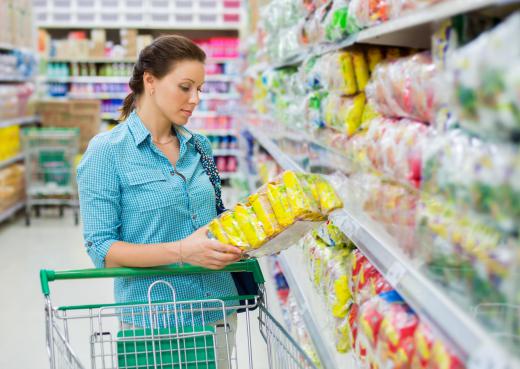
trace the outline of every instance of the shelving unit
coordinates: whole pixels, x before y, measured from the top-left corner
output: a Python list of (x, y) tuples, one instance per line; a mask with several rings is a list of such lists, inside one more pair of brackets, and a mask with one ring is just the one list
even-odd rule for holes
[(235, 156), (237, 157), (242, 155), (242, 154), (240, 150), (230, 149), (214, 149), (213, 151), (213, 155), (216, 156)]
[(19, 125), (21, 126), (34, 123), (38, 121), (39, 120), (39, 116), (25, 116), (27, 117), (22, 117), (14, 118), (2, 121), (0, 121), (0, 128), (8, 127), (10, 126)]
[[(471, 317), (452, 301), (436, 286), (421, 273), (420, 266), (413, 264), (399, 249), (396, 241), (383, 229), (365, 215), (352, 209), (346, 204), (344, 208), (332, 214), (331, 219), (356, 245), (369, 260), (420, 316), (431, 323), (437, 332), (455, 345), (462, 357), (468, 360), (469, 364), (468, 368), (491, 368), (512, 369), (520, 367), (520, 362), (506, 351)], [(301, 266), (295, 251), (290, 249), (282, 253), (284, 260), (284, 271), (292, 288), (298, 289), (303, 303), (316, 301), (311, 288), (303, 287), (308, 276), (302, 275)], [(258, 142), (264, 147), (283, 169), (302, 172), (303, 170), (292, 158), (287, 155), (265, 134), (257, 127), (247, 127)], [(307, 317), (306, 322), (313, 337), (322, 341), (321, 330), (315, 327), (316, 323)], [(323, 347), (320, 359), (328, 351)]]
[(379, 25), (362, 30), (337, 43), (312, 45), (302, 52), (292, 55), (285, 60), (272, 66), (264, 66), (263, 70), (270, 67), (275, 68), (299, 64), (312, 55), (320, 55), (329, 52), (343, 49), (358, 43), (385, 45), (419, 48), (429, 48), (431, 43), (431, 26), (435, 23), (457, 15), (475, 11), (500, 11), (505, 6), (518, 7), (520, 0), (449, 0), (421, 9), (412, 11), (398, 18), (390, 20)]
[[(70, 76), (66, 77), (44, 77), (39, 79), (43, 83), (49, 82), (52, 83), (124, 83), (128, 83), (130, 76), (116, 76), (112, 77), (98, 76)], [(207, 75), (205, 79), (206, 82), (218, 81), (227, 82), (235, 81), (236, 77), (235, 76), (225, 75)]]
[(321, 362), (324, 368), (330, 369), (349, 368), (356, 368), (351, 354), (339, 354), (334, 347), (332, 333), (328, 324), (328, 314), (322, 298), (316, 292), (309, 278), (309, 274), (305, 268), (305, 257), (300, 247), (294, 246), (280, 253), (279, 260), (284, 274), (290, 287), (290, 289), (299, 305), (302, 309), (302, 317), (308, 330)]
[(18, 162), (24, 160), (24, 158), (25, 158), (23, 154), (20, 154), (0, 162), (0, 169), (4, 168), (10, 165)]
[(0, 224), (6, 221), (7, 220), (19, 211), (23, 209), (25, 206), (25, 202), (19, 202), (14, 205), (6, 210), (2, 212), (0, 212)]

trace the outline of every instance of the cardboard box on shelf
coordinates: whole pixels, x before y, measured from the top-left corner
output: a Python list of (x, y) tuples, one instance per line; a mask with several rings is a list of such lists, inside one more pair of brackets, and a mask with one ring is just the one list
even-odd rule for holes
[(121, 29), (120, 34), (121, 41), (121, 45), (125, 48), (125, 57), (137, 57), (137, 40), (138, 34), (136, 29)]
[(80, 152), (85, 152), (89, 142), (100, 130), (100, 100), (71, 100), (69, 101), (57, 101), (41, 102), (38, 109), (40, 114), (42, 126), (47, 127), (71, 127), (80, 129)]
[(137, 54), (145, 47), (149, 45), (153, 42), (153, 38), (152, 35), (138, 35), (137, 38)]
[(91, 31), (90, 58), (100, 58), (104, 57), (105, 52), (106, 36), (106, 31), (103, 29), (93, 29)]

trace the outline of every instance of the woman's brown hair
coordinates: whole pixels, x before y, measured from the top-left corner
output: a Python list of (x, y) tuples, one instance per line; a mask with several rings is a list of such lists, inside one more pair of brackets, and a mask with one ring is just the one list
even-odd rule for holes
[(192, 60), (204, 63), (206, 58), (205, 52), (191, 40), (183, 36), (177, 35), (166, 35), (159, 37), (141, 51), (137, 61), (133, 69), (133, 73), (130, 79), (129, 84), (131, 91), (126, 97), (120, 110), (121, 114), (119, 120), (121, 121), (127, 118), (135, 107), (136, 98), (144, 92), (144, 86), (143, 77), (145, 70), (157, 78), (161, 78), (168, 74), (172, 67), (178, 62), (186, 60)]

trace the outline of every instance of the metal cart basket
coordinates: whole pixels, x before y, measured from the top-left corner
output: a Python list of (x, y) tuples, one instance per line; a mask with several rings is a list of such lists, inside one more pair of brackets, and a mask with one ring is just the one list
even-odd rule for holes
[(26, 224), (30, 226), (31, 209), (36, 208), (37, 215), (39, 215), (39, 206), (59, 206), (61, 216), (65, 206), (73, 208), (75, 224), (78, 225), (79, 219), (77, 187), (75, 177), (75, 159), (79, 149), (79, 130), (75, 128), (27, 128), (22, 131), (22, 139), (23, 151), (25, 156), (27, 200), (26, 205)]
[[(193, 301), (177, 301), (174, 288), (168, 282), (160, 280), (161, 275), (179, 275), (209, 273), (216, 272), (205, 268), (190, 266), (173, 266), (154, 268), (117, 268), (80, 270), (59, 272), (44, 270), (40, 272), (41, 285), (45, 300), (46, 337), (51, 369), (74, 368), (123, 369), (216, 369), (254, 368), (253, 351), (251, 337), (251, 309), (259, 308), (260, 332), (265, 341), (269, 369), (287, 369), (292, 368), (317, 369), (308, 356), (269, 312), (265, 298), (262, 273), (256, 260), (247, 260), (233, 264), (218, 272), (251, 272), (260, 287), (260, 294), (256, 296), (235, 296)], [(130, 277), (158, 276), (148, 289), (148, 301), (120, 304), (98, 304), (54, 307), (51, 301), (49, 282), (57, 280), (76, 279)], [(235, 328), (231, 321), (239, 308), (244, 310), (247, 336), (247, 353), (241, 353), (240, 357), (247, 357), (247, 362), (238, 362), (238, 353), (233, 348)], [(172, 301), (151, 302), (151, 291), (155, 288), (167, 288), (172, 294)], [(82, 345), (82, 350), (89, 353), (90, 362), (82, 362), (75, 351), (75, 344)], [(78, 321), (83, 321), (83, 335), (79, 337), (72, 327)], [(224, 318), (217, 325), (210, 321), (210, 315), (217, 313)], [(245, 301), (246, 305), (239, 305), (238, 300)]]

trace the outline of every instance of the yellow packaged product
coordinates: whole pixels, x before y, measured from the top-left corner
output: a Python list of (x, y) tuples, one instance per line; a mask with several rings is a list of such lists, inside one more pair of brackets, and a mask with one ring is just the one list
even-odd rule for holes
[(278, 184), (268, 183), (267, 186), (267, 192), (268, 198), (274, 212), (276, 218), (279, 224), (284, 228), (288, 227), (294, 223), (295, 219), (292, 209), (288, 200), (286, 186), (282, 184)]
[(257, 217), (251, 208), (240, 203), (235, 206), (234, 210), (235, 218), (240, 228), (244, 234), (250, 246), (254, 249), (259, 248), (262, 244), (266, 242), (267, 238), (266, 234), (262, 226)]
[(282, 175), (282, 183), (286, 186), (289, 202), (292, 210), (295, 217), (301, 220), (323, 220), (323, 216), (320, 212), (318, 204), (315, 200), (304, 177), (299, 177), (292, 171), (285, 171)]
[(380, 115), (370, 103), (366, 103), (364, 106), (363, 112), (361, 120), (361, 127), (364, 128), (368, 128), (369, 122), (376, 118), (380, 117)]
[(339, 198), (334, 189), (327, 180), (320, 176), (315, 174), (306, 174), (305, 177), (310, 185), (311, 187), (311, 191), (316, 200), (318, 201), (322, 214), (327, 215), (334, 210), (343, 207), (342, 200)]
[(222, 243), (226, 244), (230, 244), (230, 241), (227, 235), (223, 229), (221, 224), (220, 223), (219, 218), (215, 218), (208, 224), (208, 228), (210, 232), (216, 239)]
[(369, 79), (369, 69), (364, 52), (360, 50), (358, 51), (354, 51), (351, 53), (353, 62), (356, 81), (358, 87), (358, 91), (364, 91)]
[(347, 95), (355, 94), (358, 90), (358, 86), (356, 80), (354, 69), (354, 66), (350, 52), (341, 52), (338, 57), (339, 57), (341, 68), (341, 73), (344, 80), (345, 88), (343, 92)]
[(401, 49), (397, 48), (388, 48), (386, 52), (386, 54), (385, 59), (390, 60), (395, 60), (401, 57), (402, 55)]
[(360, 93), (352, 99), (352, 102), (345, 117), (346, 132), (348, 136), (353, 136), (358, 130), (360, 126), (366, 99), (364, 93)]
[(229, 240), (229, 244), (236, 246), (244, 250), (249, 249), (249, 245), (244, 234), (238, 224), (234, 216), (234, 213), (230, 211), (227, 211), (220, 216), (220, 223), (224, 232), (227, 236)]
[(371, 74), (377, 65), (378, 64), (383, 60), (383, 52), (381, 48), (379, 47), (369, 47), (367, 51), (368, 67)]
[(268, 197), (267, 193), (255, 193), (249, 197), (248, 202), (252, 208), (259, 222), (261, 223), (267, 237), (270, 238), (280, 233), (283, 229), (278, 222), (276, 218), (275, 214)]

